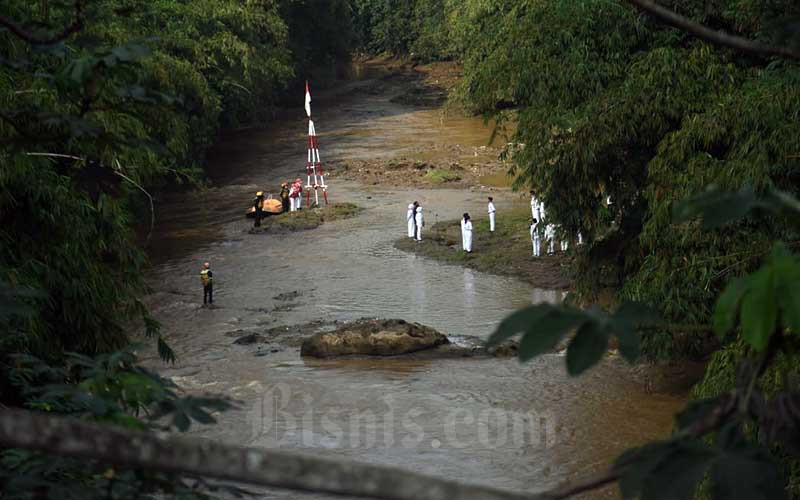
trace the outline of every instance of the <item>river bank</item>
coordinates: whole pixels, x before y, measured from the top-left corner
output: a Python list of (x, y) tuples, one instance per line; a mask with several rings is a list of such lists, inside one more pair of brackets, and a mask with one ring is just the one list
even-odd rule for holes
[[(397, 249), (394, 241), (404, 233), (407, 203), (418, 199), (426, 208), (427, 224), (456, 219), (465, 211), (485, 215), (487, 188), (453, 189), (447, 184), (431, 189), (370, 184), (327, 177), (330, 203), (353, 203), (363, 208), (355, 217), (330, 221), (308, 231), (283, 233), (264, 238), (246, 233), (253, 222), (242, 217), (253, 191), (295, 176), (305, 162), (305, 127), (290, 120), (268, 131), (250, 130), (227, 140), (208, 167), (214, 184), (203, 193), (202, 211), (188, 211), (197, 204), (194, 196), (175, 197), (163, 211), (154, 234), (155, 265), (149, 277), (154, 291), (146, 300), (179, 360), (173, 365), (161, 365), (156, 353), (145, 354), (146, 363), (188, 394), (219, 393), (238, 400), (238, 408), (216, 416), (220, 424), (196, 429), (198, 435), (237, 444), (303, 450), (323, 456), (353, 459), (421, 471), (452, 479), (526, 491), (540, 490), (602, 470), (626, 449), (668, 434), (674, 413), (685, 402), (683, 394), (651, 393), (629, 375), (629, 368), (613, 354), (581, 378), (567, 376), (562, 355), (554, 352), (523, 365), (515, 359), (478, 356), (426, 359), (422, 356), (325, 360), (300, 357), (301, 337), (357, 318), (396, 318), (429, 326), (452, 338), (486, 338), (507, 314), (532, 303), (562, 301), (563, 289), (533, 287), (529, 282), (441, 262)], [(414, 158), (415, 152), (446, 156), (450, 146), (468, 151), (486, 145), (493, 131), (475, 117), (442, 117), (441, 110), (391, 102), (406, 89), (404, 79), (378, 77), (350, 84), (349, 88), (384, 84), (381, 94), (329, 92), (342, 98), (314, 101), (322, 161)], [(203, 261), (210, 261), (214, 271), (216, 308), (203, 308), (198, 272)], [(504, 190), (494, 191), (499, 214), (510, 214), (527, 207), (527, 200)], [(294, 494), (270, 490), (269, 498), (295, 498)], [(518, 245), (526, 243), (527, 231), (522, 231)], [(251, 334), (255, 342), (235, 342)], [(516, 426), (527, 430), (520, 436), (514, 434)], [(509, 222), (501, 215), (498, 228)]]
[(262, 220), (260, 228), (253, 228), (248, 232), (255, 233), (264, 233), (277, 234), (314, 229), (327, 222), (354, 217), (364, 209), (352, 203), (341, 202), (310, 208), (302, 208), (298, 211), (283, 213), (266, 217)]
[(457, 264), (481, 271), (519, 279), (539, 288), (563, 290), (569, 288), (569, 256), (564, 253), (536, 258), (532, 257), (532, 245), (530, 239), (529, 226), (530, 211), (523, 208), (517, 208), (507, 212), (498, 213), (495, 233), (490, 233), (488, 219), (483, 218), (473, 221), (473, 251), (468, 254), (462, 250), (462, 239), (459, 219), (438, 222), (423, 230), (423, 240), (420, 244), (411, 238), (400, 238), (395, 241), (396, 248), (429, 258), (452, 264)]

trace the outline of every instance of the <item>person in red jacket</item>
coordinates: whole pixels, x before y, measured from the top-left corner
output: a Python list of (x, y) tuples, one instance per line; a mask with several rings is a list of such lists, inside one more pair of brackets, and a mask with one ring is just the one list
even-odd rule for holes
[(299, 178), (297, 178), (291, 187), (289, 197), (290, 195), (290, 210), (295, 211), (300, 209), (302, 198), (301, 199), (303, 189), (302, 180)]

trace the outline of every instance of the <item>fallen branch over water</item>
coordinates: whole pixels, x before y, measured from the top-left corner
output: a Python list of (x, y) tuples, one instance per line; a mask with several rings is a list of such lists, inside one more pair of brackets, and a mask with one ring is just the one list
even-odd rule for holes
[(68, 457), (96, 460), (113, 465), (140, 468), (271, 487), (389, 500), (540, 500), (550, 496), (515, 493), (483, 486), (465, 484), (383, 466), (363, 464), (284, 451), (233, 446), (202, 439), (130, 431), (60, 416), (15, 409), (2, 409), (0, 413), (0, 442), (3, 446), (40, 451)]

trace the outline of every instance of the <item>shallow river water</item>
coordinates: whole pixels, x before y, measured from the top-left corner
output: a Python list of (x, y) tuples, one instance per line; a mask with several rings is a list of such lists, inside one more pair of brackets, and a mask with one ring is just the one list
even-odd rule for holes
[[(405, 206), (415, 198), (426, 208), (427, 224), (465, 212), (483, 213), (486, 193), (479, 190), (395, 190), (330, 180), (330, 200), (356, 202), (365, 210), (353, 219), (327, 223), (314, 230), (288, 235), (250, 234), (242, 213), (253, 192), (300, 174), (305, 162), (305, 118), (299, 106), (297, 115), (274, 122), (269, 131), (249, 130), (227, 136), (211, 156), (212, 187), (195, 194), (177, 194), (161, 200), (151, 248), (153, 294), (147, 299), (179, 359), (174, 366), (163, 366), (150, 354), (147, 362), (189, 392), (211, 391), (238, 399), (240, 407), (219, 416), (219, 424), (194, 431), (200, 435), (240, 445), (273, 446), (402, 467), (448, 478), (534, 492), (600, 471), (624, 449), (665, 435), (671, 427), (671, 416), (684, 400), (679, 396), (646, 394), (640, 385), (628, 380), (622, 363), (613, 359), (578, 379), (566, 376), (563, 357), (553, 353), (524, 366), (513, 359), (476, 358), (428, 360), (392, 358), (326, 361), (302, 359), (296, 346), (275, 349), (232, 344), (237, 336), (278, 326), (369, 317), (405, 319), (429, 325), (451, 336), (488, 336), (501, 319), (515, 309), (534, 302), (560, 300), (561, 292), (538, 289), (520, 281), (447, 265), (398, 251), (392, 242), (405, 231)], [(446, 117), (439, 109), (418, 109), (389, 102), (405, 81), (378, 78), (351, 83), (315, 97), (314, 106), (323, 159), (428, 154), (442, 144), (460, 144), (466, 153), (485, 144), (492, 131), (477, 119)], [(212, 262), (216, 309), (203, 308), (198, 275), (202, 261)], [(525, 201), (507, 191), (494, 192), (501, 218), (504, 209)], [(263, 491), (263, 498), (295, 498), (300, 493)], [(288, 301), (275, 297), (296, 292)]]

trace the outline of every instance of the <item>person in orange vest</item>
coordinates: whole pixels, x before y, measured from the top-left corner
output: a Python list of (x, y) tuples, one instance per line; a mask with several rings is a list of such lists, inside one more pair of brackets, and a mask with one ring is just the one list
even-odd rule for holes
[(210, 269), (210, 262), (205, 262), (202, 269), (200, 273), (201, 280), (203, 287), (203, 305), (209, 304), (209, 305), (213, 304), (213, 275)]

